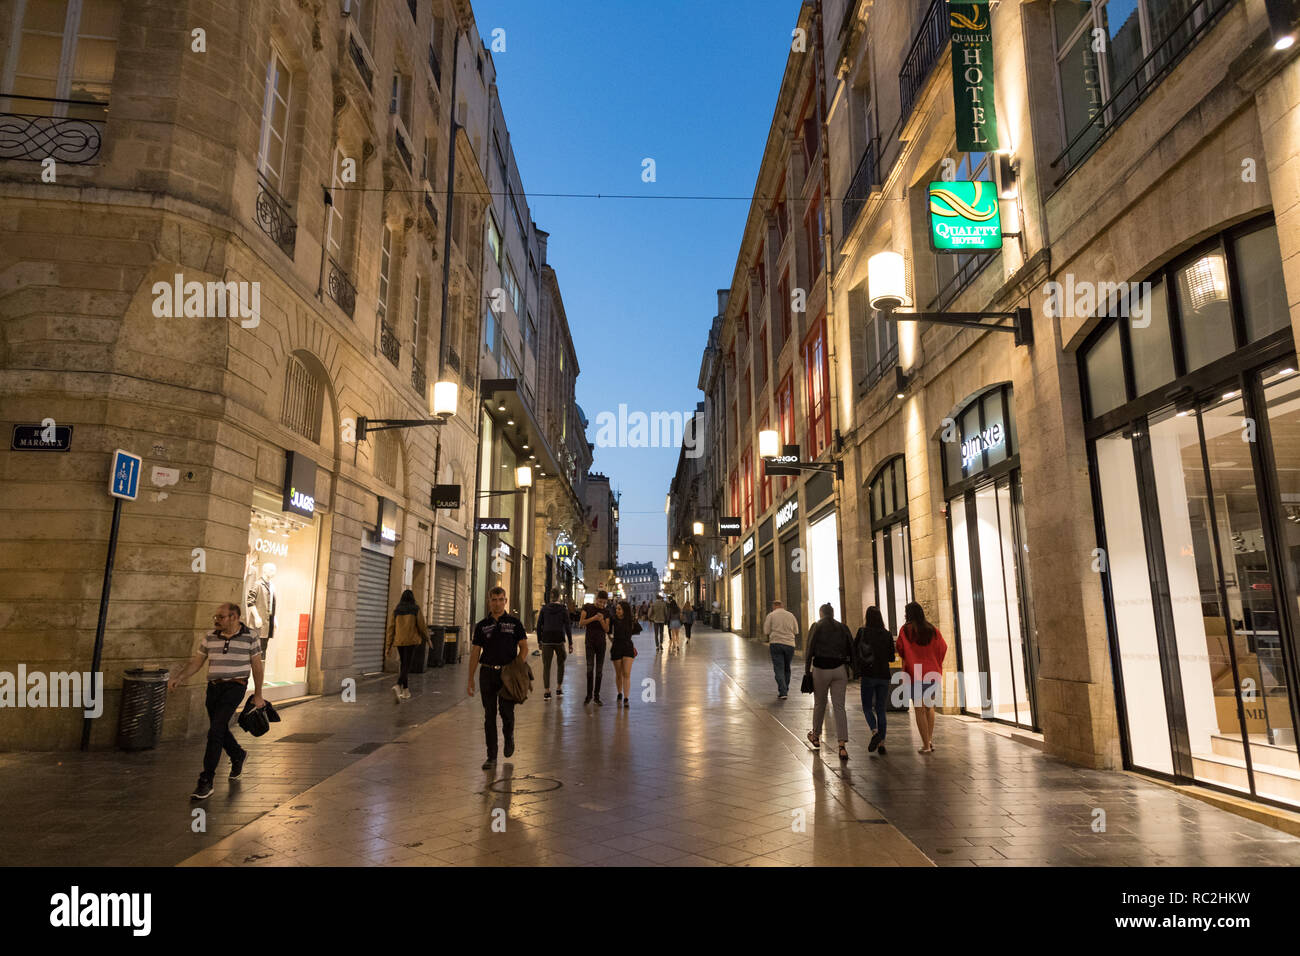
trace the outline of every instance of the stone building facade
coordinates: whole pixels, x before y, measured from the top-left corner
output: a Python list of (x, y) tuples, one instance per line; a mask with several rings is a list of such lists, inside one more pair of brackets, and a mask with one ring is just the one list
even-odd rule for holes
[[(49, 21), (45, 4), (0, 4), (9, 45), (0, 52), (8, 97), (0, 109), (26, 122), (29, 136), (0, 160), (0, 381), (6, 426), (50, 419), (73, 428), (68, 452), (6, 451), (0, 459), (9, 516), (1, 533), (0, 670), (89, 670), (113, 507), (106, 486), (115, 448), (143, 457), (139, 498), (124, 504), (102, 652), (108, 702), (91, 745), (111, 745), (125, 669), (176, 666), (190, 656), (217, 603), (234, 600), (268, 637), (268, 697), (337, 692), (343, 680), (382, 668), (383, 615), (409, 585), (435, 619), (466, 626), (468, 576), (461, 570), (475, 502), (435, 514), (430, 505), (436, 456), (443, 481), (468, 484), (476, 458), (474, 369), (483, 193), (464, 133), (451, 137), (450, 62), (473, 18), (468, 2), (240, 3), (224, 6), (143, 0), (75, 7), (79, 23)], [(27, 711), (0, 731), (2, 747), (59, 748), (76, 744), (79, 714), (50, 709)], [(379, 431), (357, 441), (357, 418), (429, 419), (428, 388), (440, 375), (460, 385), (458, 414), (445, 427)], [(183, 736), (206, 727), (200, 680), (168, 700), (163, 737)], [(453, 149), (460, 157), (451, 236), (447, 236), (447, 177)], [(250, 311), (230, 314), (213, 292), (242, 292)], [(433, 587), (445, 551), (452, 564), (451, 595)], [(59, 63), (21, 53), (60, 48)]]

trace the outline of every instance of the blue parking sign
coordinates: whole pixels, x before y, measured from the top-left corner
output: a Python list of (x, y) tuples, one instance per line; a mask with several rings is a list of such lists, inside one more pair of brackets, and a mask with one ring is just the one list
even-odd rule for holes
[(141, 457), (118, 448), (115, 452), (109, 487), (110, 495), (132, 501), (137, 499), (142, 461)]

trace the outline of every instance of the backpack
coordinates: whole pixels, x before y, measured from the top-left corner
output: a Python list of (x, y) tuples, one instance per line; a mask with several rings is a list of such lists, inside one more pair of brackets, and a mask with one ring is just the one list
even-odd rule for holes
[(860, 674), (868, 675), (874, 667), (875, 661), (874, 650), (868, 636), (866, 627), (859, 629), (855, 642), (855, 653), (857, 666)]
[(555, 603), (544, 605), (542, 612), (542, 623), (541, 632), (546, 633), (559, 633), (563, 634), (566, 630), (568, 615), (567, 611), (562, 605)]

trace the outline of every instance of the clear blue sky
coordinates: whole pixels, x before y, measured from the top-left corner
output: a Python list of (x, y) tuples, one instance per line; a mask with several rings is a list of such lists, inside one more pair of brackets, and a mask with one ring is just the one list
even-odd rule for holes
[[(800, 6), (798, 0), (657, 0), (648, 3), (631, 0), (473, 0), (479, 31), (489, 45), (494, 28), (505, 29), (506, 51), (495, 53), (499, 92), (533, 218), (549, 235), (548, 259), (557, 272), (581, 368), (576, 397), (591, 422), (588, 439), (596, 443), (596, 417), (625, 403), (629, 411), (690, 410), (703, 398), (696, 385), (718, 288), (730, 285), (749, 202), (549, 198), (538, 193), (751, 196)], [(598, 448), (592, 470), (605, 472), (622, 495), (619, 560), (665, 562), (665, 496), (677, 462), (677, 448)], [(642, 182), (643, 158), (655, 159), (657, 182)]]

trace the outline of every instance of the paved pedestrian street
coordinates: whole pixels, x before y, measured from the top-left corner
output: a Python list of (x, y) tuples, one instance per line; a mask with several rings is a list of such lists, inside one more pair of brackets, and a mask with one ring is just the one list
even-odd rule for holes
[[(701, 627), (682, 655), (655, 654), (650, 633), (639, 636), (633, 686), (641, 688), (629, 709), (616, 708), (612, 673), (607, 664), (601, 706), (583, 704), (581, 662), (568, 668), (566, 695), (543, 702), (538, 658), (530, 658), (536, 677), (533, 696), (517, 711), (516, 754), (484, 772), (481, 702), (464, 697), (465, 665), (436, 674), (444, 695), (454, 686), (462, 701), (335, 772), (183, 861), (190, 866), (548, 865), (688, 866), (1007, 866), (1295, 865), (1300, 862), (1300, 840), (1185, 796), (1134, 774), (1081, 770), (961, 717), (938, 717), (935, 754), (923, 756), (909, 715), (892, 713), (886, 758), (870, 755), (855, 683), (850, 685), (850, 761), (840, 764), (831, 723), (819, 757), (804, 743), (811, 721), (811, 697), (797, 694), (778, 702), (767, 646)], [(222, 767), (209, 808), (215, 820), (242, 808), (244, 794), (232, 795)], [(303, 753), (338, 750), (330, 740), (346, 731), (330, 723), (318, 742), (294, 745)], [(189, 819), (188, 790), (178, 785), (172, 801), (177, 818)], [(381, 695), (373, 695), (366, 707), (383, 708)], [(296, 708), (304, 719), (317, 705)], [(1104, 810), (1104, 830), (1093, 829)]]

